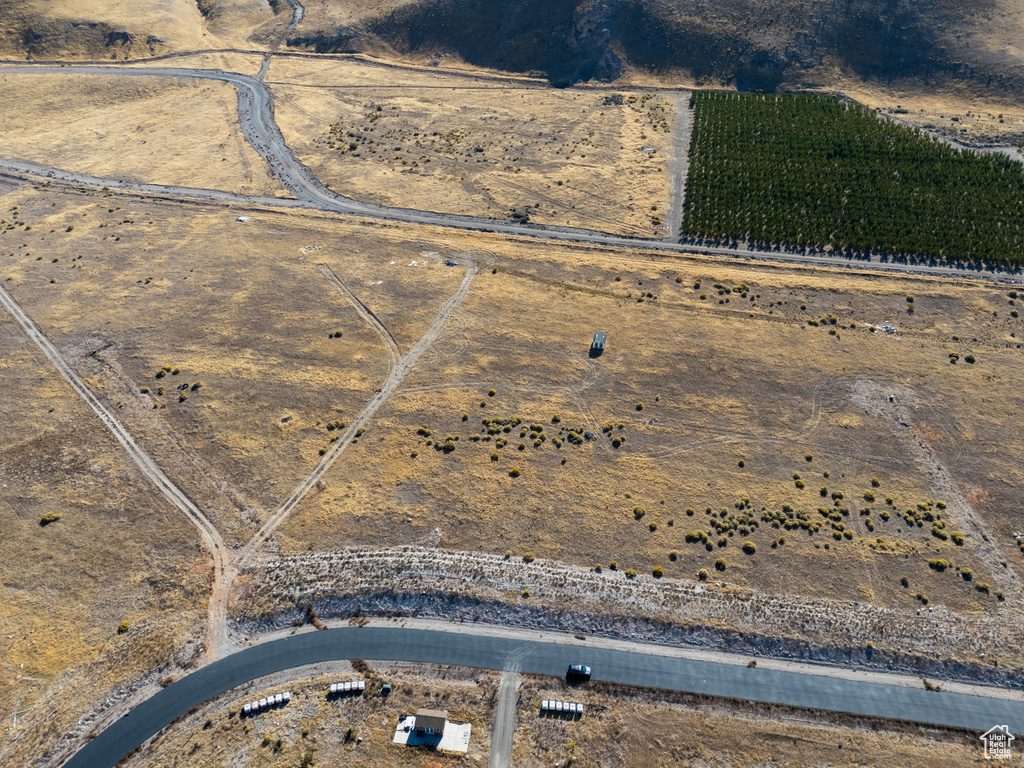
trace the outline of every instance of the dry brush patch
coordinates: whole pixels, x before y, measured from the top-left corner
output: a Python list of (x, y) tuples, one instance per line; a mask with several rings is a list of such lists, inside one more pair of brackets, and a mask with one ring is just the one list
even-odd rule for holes
[[(273, 84), (275, 116), (289, 145), (323, 182), (340, 194), (389, 206), (583, 227), (642, 236), (664, 236), (669, 190), (671, 127), (674, 120), (674, 102), (658, 94), (626, 92), (610, 94), (503, 87), (481, 83), (475, 88), (459, 88), (465, 81), (457, 78), (436, 86), (325, 88)], [(371, 67), (348, 64), (358, 85), (366, 72), (372, 80), (379, 76)]]
[[(527, 675), (522, 690), (524, 699), (514, 749), (516, 764), (532, 768), (570, 759), (573, 766), (643, 765), (699, 765), (711, 768), (759, 768), (766, 765), (874, 766), (896, 768), (910, 764), (933, 768), (980, 763), (982, 753), (974, 735), (889, 723), (880, 723), (779, 707), (750, 706), (679, 695), (600, 685), (569, 689), (563, 682)], [(539, 715), (542, 699), (584, 702), (587, 714), (579, 721)]]
[[(439, 595), (507, 605), (506, 622), (519, 614), (552, 629), (564, 611), (597, 618), (620, 617), (678, 626), (705, 626), (796, 643), (811, 643), (845, 652), (873, 647), (890, 654), (911, 653), (936, 661), (955, 659), (962, 663), (981, 660), (983, 654), (997, 653), (1003, 664), (1019, 665), (1020, 629), (998, 617), (962, 616), (941, 606), (930, 611), (777, 595), (728, 583), (729, 575), (716, 574), (712, 581), (631, 575), (621, 570), (584, 568), (516, 553), (512, 556), (452, 552), (427, 547), (405, 546), (386, 549), (356, 548), (341, 551), (291, 555), (254, 563), (243, 576), (244, 587), (233, 612), (245, 626), (278, 625), (302, 614), (305, 605), (315, 603), (323, 616), (332, 614), (332, 601), (354, 596), (368, 611), (380, 595)], [(537, 616), (549, 616), (547, 625)]]
[(0, 81), (7, 96), (1, 111), (5, 128), (0, 140), (0, 157), (39, 163), (78, 173), (135, 182), (217, 189), (255, 195), (271, 195), (280, 187), (263, 161), (245, 140), (238, 126), (236, 90), (227, 83), (173, 78), (162, 79), (100, 75), (10, 74), (0, 71)]

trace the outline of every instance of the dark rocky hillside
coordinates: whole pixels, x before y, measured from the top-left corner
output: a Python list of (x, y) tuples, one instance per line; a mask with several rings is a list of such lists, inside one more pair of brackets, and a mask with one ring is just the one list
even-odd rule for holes
[(454, 54), (471, 64), (517, 72), (542, 72), (556, 85), (588, 80), (614, 80), (629, 66), (664, 76), (675, 72), (701, 83), (732, 85), (745, 90), (774, 90), (784, 86), (821, 85), (852, 79), (898, 85), (959, 86), (977, 93), (1007, 94), (1024, 92), (1024, 60), (992, 38), (1018, 27), (1024, 36), (1022, 18), (1001, 0), (842, 0), (765, 2), (761, 0), (606, 0), (584, 3), (567, 0), (422, 0), (365, 17), (350, 29), (323, 31), (323, 37), (294, 38), (290, 43), (326, 50), (357, 50), (380, 41), (404, 55)]

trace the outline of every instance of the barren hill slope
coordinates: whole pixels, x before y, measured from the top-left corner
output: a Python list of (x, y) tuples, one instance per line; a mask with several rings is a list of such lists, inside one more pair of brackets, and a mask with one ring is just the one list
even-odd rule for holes
[(575, 0), (392, 0), (357, 4), (347, 0), (309, 0), (305, 20), (288, 44), (324, 50), (365, 50), (383, 43), (404, 55), (453, 54), (473, 65), (516, 71), (542, 71), (557, 85), (594, 78), (612, 80), (631, 70), (662, 77), (680, 76), (701, 83), (734, 85), (742, 89), (773, 89), (787, 85), (838, 86), (845, 82), (868, 80), (904, 87), (953, 87), (974, 93), (1005, 94), (1024, 92), (1024, 4), (1019, 0), (923, 0), (725, 0), (600, 0), (580, 3)]
[(291, 18), (291, 9), (286, 3), (266, 0), (98, 0), (0, 0), (0, 57), (16, 59), (135, 59), (175, 52), (239, 46), (252, 47), (250, 38), (267, 38), (271, 29), (283, 28)]
[(595, 79), (734, 86), (746, 90), (806, 87), (847, 90), (861, 84), (883, 85), (903, 91), (947, 92), (952, 96), (1021, 101), (1024, 89), (1024, 0), (597, 0), (306, 0), (302, 22), (289, 31), (293, 7), (283, 0), (0, 0), (0, 57), (137, 59), (169, 52), (231, 47), (276, 48), (322, 52), (367, 52), (433, 62), (446, 55), (476, 67), (543, 74), (558, 86)]

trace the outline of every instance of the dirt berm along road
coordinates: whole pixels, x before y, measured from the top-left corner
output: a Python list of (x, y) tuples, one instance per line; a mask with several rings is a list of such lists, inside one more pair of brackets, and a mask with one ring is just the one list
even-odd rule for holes
[[(779, 250), (766, 251), (741, 247), (706, 246), (627, 237), (578, 228), (526, 224), (427, 211), (386, 207), (358, 201), (339, 195), (322, 184), (308, 168), (295, 158), (273, 118), (271, 95), (262, 82), (246, 75), (218, 70), (167, 67), (139, 69), (122, 66), (29, 64), (0, 65), (0, 72), (15, 74), (80, 74), (121, 77), (197, 78), (223, 81), (234, 85), (238, 92), (238, 117), (241, 130), (254, 149), (262, 156), (282, 185), (296, 197), (298, 202), (260, 199), (261, 204), (302, 206), (330, 212), (354, 214), (415, 224), (431, 225), (541, 239), (625, 248), (636, 248), (735, 257), (824, 266), (842, 266), (941, 276), (980, 277), (979, 270), (939, 264), (917, 264), (864, 261), (821, 253), (798, 253)], [(9, 161), (0, 161), (0, 166), (10, 171), (44, 175), (60, 173), (68, 180), (132, 190), (138, 185), (81, 176), (63, 171)], [(221, 200), (256, 200), (214, 190), (191, 190), (190, 195)], [(164, 189), (171, 195), (179, 194), (179, 190), (144, 184), (151, 191)], [(35, 167), (36, 171), (26, 171), (25, 167)]]
[(884, 684), (634, 652), (466, 633), (383, 627), (348, 627), (298, 634), (243, 650), (199, 669), (154, 695), (102, 732), (65, 763), (65, 768), (113, 768), (120, 759), (196, 706), (238, 686), (284, 670), (332, 660), (359, 659), (434, 663), (495, 670), (506, 669), (511, 658), (523, 673), (562, 677), (571, 662), (592, 665), (594, 680), (878, 717), (984, 732), (995, 724), (1006, 724), (1015, 734), (1024, 731), (1024, 702)]

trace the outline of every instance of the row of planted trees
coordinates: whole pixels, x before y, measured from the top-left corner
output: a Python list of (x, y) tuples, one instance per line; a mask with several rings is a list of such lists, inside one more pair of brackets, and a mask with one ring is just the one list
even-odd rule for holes
[(683, 230), (690, 237), (748, 241), (755, 245), (829, 246), (851, 252), (877, 251), (1019, 266), (1024, 262), (1024, 165), (1003, 155), (963, 151), (913, 128), (880, 119), (870, 110), (823, 95), (781, 95), (694, 92), (694, 118)]

